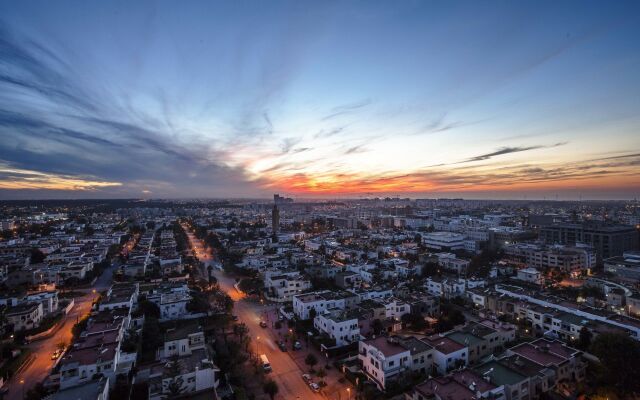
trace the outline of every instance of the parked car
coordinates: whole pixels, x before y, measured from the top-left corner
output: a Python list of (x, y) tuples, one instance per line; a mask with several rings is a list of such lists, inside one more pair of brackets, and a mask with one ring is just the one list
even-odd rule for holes
[(236, 315), (232, 315), (232, 320), (234, 321), (238, 321), (239, 317)]
[(309, 385), (309, 387), (313, 390), (311, 391), (317, 392), (321, 389), (320, 388), (318, 384), (314, 382), (311, 382)]
[(303, 380), (307, 383), (311, 382), (311, 378), (312, 379), (310, 375), (308, 374), (303, 374), (302, 376)]
[(280, 321), (284, 320), (284, 316), (282, 314), (278, 314), (278, 318)]
[(279, 341), (278, 343), (278, 347), (282, 350), (280, 351), (286, 352), (287, 350), (287, 348), (284, 342), (283, 341)]
[(259, 325), (261, 326), (259, 327), (265, 328), (267, 327), (267, 323), (264, 321), (260, 321)]
[(300, 342), (299, 341), (295, 341), (293, 347), (294, 350), (300, 350), (302, 347)]

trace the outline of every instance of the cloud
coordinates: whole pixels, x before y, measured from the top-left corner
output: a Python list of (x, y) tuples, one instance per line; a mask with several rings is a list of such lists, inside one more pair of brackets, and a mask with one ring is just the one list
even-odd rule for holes
[(567, 144), (567, 142), (562, 142), (547, 146), (543, 145), (530, 146), (522, 147), (503, 147), (493, 152), (488, 153), (472, 157), (454, 164), (466, 163), (471, 162), (488, 160), (494, 157), (514, 153), (524, 152), (527, 151), (548, 148), (552, 148), (560, 146)]
[(313, 137), (315, 139), (324, 138), (328, 138), (336, 135), (344, 131), (347, 127), (347, 125), (343, 126), (342, 126), (330, 129), (327, 130), (323, 129), (316, 133)]
[(347, 155), (354, 154), (363, 153), (367, 151), (364, 147), (364, 145), (355, 145), (357, 146), (353, 146), (345, 150), (343, 154)]
[(356, 112), (365, 107), (373, 103), (371, 99), (364, 99), (359, 101), (335, 107), (328, 114), (321, 118), (322, 121), (326, 121), (337, 117)]
[[(221, 152), (205, 141), (183, 142), (168, 114), (172, 100), (162, 95), (162, 116), (158, 118), (132, 106), (122, 107), (123, 101), (104, 90), (97, 90), (85, 84), (75, 71), (62, 61), (65, 57), (41, 43), (11, 35), (5, 27), (0, 27), (0, 144), (0, 162), (4, 167), (4, 173), (0, 177), (3, 193), (10, 189), (49, 190), (61, 192), (113, 188), (111, 195), (140, 195), (141, 188), (165, 195), (209, 195), (237, 189), (237, 193), (256, 193), (258, 181), (250, 180), (244, 170), (226, 165)], [(265, 122), (271, 122), (265, 112)]]

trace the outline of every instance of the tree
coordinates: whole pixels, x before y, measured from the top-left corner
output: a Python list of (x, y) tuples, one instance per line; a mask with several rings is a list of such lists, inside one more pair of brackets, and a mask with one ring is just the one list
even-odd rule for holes
[(590, 348), (590, 352), (599, 358), (600, 364), (596, 373), (598, 386), (609, 386), (615, 389), (619, 394), (627, 394), (640, 391), (640, 343), (639, 343), (625, 334), (615, 333), (604, 333), (597, 336)]
[(37, 248), (33, 248), (32, 250), (31, 248), (30, 259), (30, 263), (33, 264), (41, 263), (45, 260), (46, 256), (42, 251)]
[(138, 309), (142, 312), (145, 317), (151, 317), (159, 319), (161, 313), (159, 307), (153, 302), (149, 301), (144, 298), (138, 302)]
[(325, 368), (323, 367), (319, 369), (316, 374), (319, 379), (320, 377), (320, 382), (323, 383), (325, 383), (324, 382), (323, 378), (326, 377), (327, 374)]
[(234, 335), (239, 336), (241, 342), (245, 336), (246, 335), (247, 335), (249, 331), (248, 327), (243, 323), (238, 324), (234, 325), (233, 329), (234, 331)]
[(318, 362), (317, 358), (314, 354), (310, 353), (309, 353), (305, 359), (305, 364), (306, 364), (310, 366), (310, 368), (313, 368)]
[(269, 395), (270, 399), (273, 400), (278, 392), (279, 390), (278, 386), (276, 382), (270, 379), (263, 384), (263, 390), (265, 394)]
[(171, 395), (166, 397), (170, 398), (174, 397), (182, 393), (185, 389), (183, 386), (184, 382), (182, 378), (181, 367), (179, 359), (177, 355), (171, 357), (167, 367), (167, 373), (171, 380), (170, 381), (167, 386), (167, 389)]
[(309, 311), (309, 318), (310, 320), (314, 320), (317, 315), (317, 312), (315, 308), (311, 308)]
[(401, 320), (405, 325), (415, 331), (419, 331), (425, 329), (427, 325), (424, 319), (421, 314), (417, 313), (409, 313), (402, 315)]
[(590, 347), (593, 335), (591, 331), (586, 327), (582, 327), (579, 333), (579, 339), (578, 337), (577, 347), (582, 350), (586, 350)]
[(376, 319), (373, 320), (371, 328), (372, 328), (373, 332), (375, 335), (379, 335), (382, 331), (384, 328), (382, 323), (381, 320), (376, 318)]
[(43, 383), (39, 382), (33, 388), (26, 392), (26, 394), (24, 398), (27, 400), (39, 400), (45, 398), (48, 394), (48, 392), (44, 386)]

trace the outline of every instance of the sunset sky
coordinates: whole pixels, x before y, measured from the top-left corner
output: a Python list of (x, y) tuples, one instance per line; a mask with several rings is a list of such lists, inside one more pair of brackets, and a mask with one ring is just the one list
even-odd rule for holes
[(378, 196), (498, 198), (629, 199), (640, 195), (640, 1), (553, 1), (549, 2), (425, 1), (232, 1), (228, 2), (2, 1), (0, 7), (0, 199), (59, 198), (265, 197), (275, 193), (301, 198)]

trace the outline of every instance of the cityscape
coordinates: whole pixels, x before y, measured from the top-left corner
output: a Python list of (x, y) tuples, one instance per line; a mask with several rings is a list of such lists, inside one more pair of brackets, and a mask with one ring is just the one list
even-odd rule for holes
[(88, 2), (30, 0), (22, 2), (0, 1), (0, 400), (619, 400), (640, 398), (640, 42), (640, 2), (606, 2), (337, 1), (315, 2), (284, 1)]

